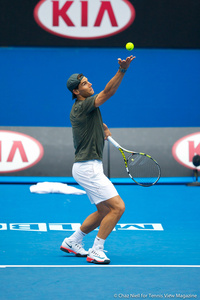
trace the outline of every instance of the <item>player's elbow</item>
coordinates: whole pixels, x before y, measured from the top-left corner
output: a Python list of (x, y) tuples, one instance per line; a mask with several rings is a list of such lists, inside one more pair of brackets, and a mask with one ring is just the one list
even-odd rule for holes
[(105, 93), (106, 92), (102, 92), (96, 97), (98, 98), (96, 98), (94, 103), (95, 107), (99, 107), (100, 106), (104, 103), (111, 97), (115, 94), (113, 93), (109, 93), (111, 92)]

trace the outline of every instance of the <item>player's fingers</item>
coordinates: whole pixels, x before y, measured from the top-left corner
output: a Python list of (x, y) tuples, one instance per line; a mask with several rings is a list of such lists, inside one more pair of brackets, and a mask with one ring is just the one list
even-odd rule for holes
[(127, 63), (131, 63), (134, 58), (137, 58), (134, 56), (135, 57), (131, 56), (129, 57), (128, 57), (126, 61)]
[(133, 55), (132, 55), (126, 58), (128, 59), (125, 60), (129, 61), (132, 61), (133, 57)]

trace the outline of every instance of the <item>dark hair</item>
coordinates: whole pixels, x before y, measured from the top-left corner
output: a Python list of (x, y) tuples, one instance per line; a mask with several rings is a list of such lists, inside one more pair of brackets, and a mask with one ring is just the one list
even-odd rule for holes
[(83, 76), (84, 76), (81, 72), (77, 77), (77, 79), (79, 79)]

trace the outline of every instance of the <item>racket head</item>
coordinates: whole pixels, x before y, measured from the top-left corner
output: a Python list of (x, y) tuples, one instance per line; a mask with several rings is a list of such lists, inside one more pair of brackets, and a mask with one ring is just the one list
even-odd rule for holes
[(144, 187), (149, 187), (157, 183), (161, 175), (161, 170), (159, 165), (156, 160), (155, 160), (150, 156), (144, 153), (132, 153), (127, 159), (127, 164), (126, 169), (131, 179), (136, 183)]

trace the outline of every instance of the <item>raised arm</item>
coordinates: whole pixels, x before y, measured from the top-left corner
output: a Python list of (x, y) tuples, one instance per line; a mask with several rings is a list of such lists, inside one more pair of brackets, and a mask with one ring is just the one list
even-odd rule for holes
[(119, 69), (115, 75), (107, 84), (104, 90), (98, 94), (98, 95), (95, 100), (95, 107), (98, 107), (107, 101), (110, 97), (114, 95), (120, 85), (122, 80), (124, 76), (126, 71), (135, 57), (131, 56), (129, 57), (127, 57), (125, 61), (120, 58), (119, 57), (118, 62), (120, 66)]

